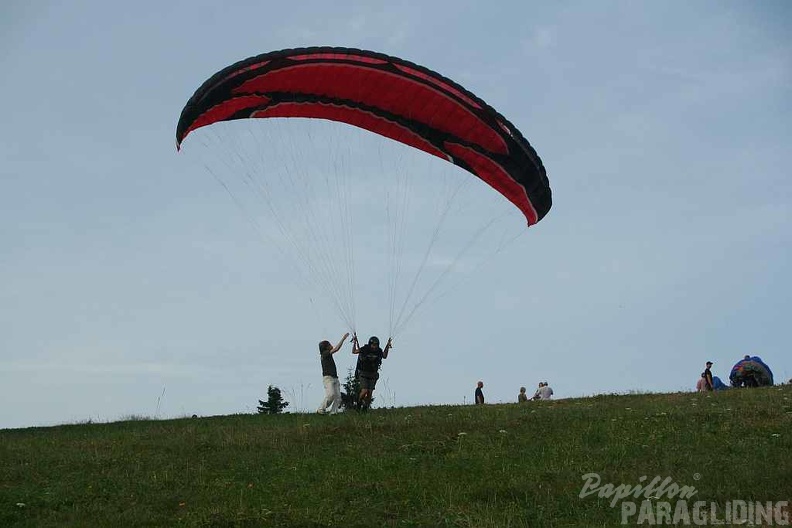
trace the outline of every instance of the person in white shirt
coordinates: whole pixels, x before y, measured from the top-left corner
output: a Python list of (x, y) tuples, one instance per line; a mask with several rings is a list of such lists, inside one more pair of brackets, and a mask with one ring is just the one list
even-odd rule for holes
[(338, 378), (337, 369), (333, 356), (342, 346), (349, 334), (345, 333), (341, 339), (334, 347), (329, 341), (325, 340), (319, 343), (319, 348), (323, 379), (323, 383), (325, 391), (325, 396), (316, 412), (324, 415), (328, 410), (329, 405), (329, 414), (337, 414), (341, 402), (340, 383)]
[(551, 389), (546, 381), (544, 382), (540, 382), (538, 387), (532, 399), (537, 400), (544, 400), (551, 399), (553, 392), (552, 387)]

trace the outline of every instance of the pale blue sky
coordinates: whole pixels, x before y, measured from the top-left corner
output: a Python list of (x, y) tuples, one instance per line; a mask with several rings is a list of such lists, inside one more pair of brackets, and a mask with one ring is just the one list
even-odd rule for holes
[[(215, 71), (240, 59), (276, 49), (312, 45), (335, 45), (372, 49), (423, 64), (463, 84), (511, 120), (537, 149), (547, 168), (554, 195), (553, 210), (498, 258), (416, 316), (385, 364), (379, 395), (385, 405), (469, 402), (477, 379), (483, 379), (489, 401), (514, 401), (519, 388), (547, 380), (560, 398), (607, 392), (691, 390), (707, 358), (715, 362), (714, 372), (726, 380), (731, 365), (746, 353), (761, 355), (781, 381), (792, 377), (787, 319), (792, 311), (792, 181), (788, 160), (792, 139), (792, 5), (788, 2), (586, 2), (335, 2), (11, 2), (0, 5), (0, 379), (0, 429), (139, 415), (166, 417), (251, 412), (270, 382), (283, 388), (296, 409), (313, 410), (323, 395), (315, 343), (339, 337), (347, 328), (275, 260), (217, 180), (175, 150), (175, 128), (181, 108), (196, 88)], [(373, 315), (358, 326), (363, 335), (387, 333)], [(347, 348), (337, 360), (342, 369), (354, 364)], [(377, 285), (362, 285), (365, 295), (377, 295)]]

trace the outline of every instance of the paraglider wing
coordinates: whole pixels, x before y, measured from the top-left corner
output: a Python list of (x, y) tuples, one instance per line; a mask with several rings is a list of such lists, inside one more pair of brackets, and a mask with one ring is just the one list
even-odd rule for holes
[(713, 389), (716, 390), (724, 390), (729, 388), (718, 376), (714, 376), (713, 379)]
[(404, 60), (369, 51), (329, 47), (315, 47), (276, 51), (243, 60), (216, 73), (197, 90), (183, 110), (177, 128), (177, 147), (194, 130), (217, 122), (251, 118), (290, 117), (318, 118), (342, 122), (365, 129), (450, 161), (476, 175), (518, 207), (531, 225), (542, 219), (550, 209), (552, 201), (548, 178), (540, 158), (517, 128), (483, 101), (456, 83), (430, 70)]
[(770, 386), (774, 383), (772, 371), (757, 355), (752, 357), (747, 357), (737, 362), (733, 367), (730, 374), (730, 380), (732, 385), (737, 387), (744, 386), (748, 387), (765, 386)]

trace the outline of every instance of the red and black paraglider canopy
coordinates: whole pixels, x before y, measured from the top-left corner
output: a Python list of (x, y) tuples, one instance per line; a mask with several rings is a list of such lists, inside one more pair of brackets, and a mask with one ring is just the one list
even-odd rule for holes
[(395, 140), (448, 160), (476, 175), (504, 196), (522, 211), (530, 226), (542, 219), (552, 206), (551, 191), (542, 161), (517, 128), (487, 104), (458, 84), (428, 69), (404, 60), (371, 51), (331, 47), (313, 47), (276, 51), (245, 59), (216, 73), (197, 90), (183, 110), (177, 128), (177, 146), (194, 130), (221, 121), (251, 118), (287, 117), (319, 118), (347, 123)]

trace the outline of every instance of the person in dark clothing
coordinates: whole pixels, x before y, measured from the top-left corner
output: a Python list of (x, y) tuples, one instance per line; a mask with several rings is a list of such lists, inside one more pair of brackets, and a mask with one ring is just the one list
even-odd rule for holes
[(478, 381), (477, 386), (475, 390), (474, 396), (474, 400), (476, 405), (480, 405), (484, 404), (484, 397), (482, 389), (484, 385), (482, 381)]
[(361, 388), (358, 401), (359, 409), (365, 411), (370, 407), (372, 397), (379, 375), (378, 371), (383, 360), (387, 358), (389, 351), (392, 347), (392, 338), (389, 338), (384, 349), (379, 348), (379, 340), (376, 336), (372, 336), (366, 345), (360, 347), (356, 335), (353, 335), (353, 354), (358, 355), (356, 374), (358, 380)]
[(325, 396), (316, 413), (325, 414), (328, 410), (329, 405), (329, 414), (336, 414), (341, 403), (340, 383), (338, 378), (336, 365), (333, 356), (343, 345), (350, 333), (345, 333), (339, 342), (334, 347), (329, 341), (325, 340), (319, 343), (319, 348), (323, 379), (323, 383), (325, 391)]
[(701, 374), (704, 379), (704, 387), (706, 391), (714, 391), (714, 384), (712, 375), (711, 370), (711, 366), (714, 364), (710, 361), (707, 361), (705, 367), (705, 371)]

